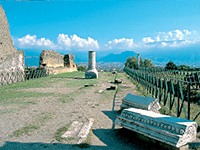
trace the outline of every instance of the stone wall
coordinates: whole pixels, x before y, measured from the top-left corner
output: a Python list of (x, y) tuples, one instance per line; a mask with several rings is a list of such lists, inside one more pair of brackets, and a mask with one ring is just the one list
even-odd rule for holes
[(76, 65), (73, 60), (74, 57), (71, 55), (64, 55), (64, 56), (60, 54), (53, 50), (43, 50), (40, 55), (40, 63), (39, 61), (40, 67), (45, 67), (47, 70), (49, 74), (56, 74), (68, 72), (77, 71), (77, 69)]
[[(0, 85), (3, 81), (3, 79), (7, 79), (6, 82), (9, 83), (17, 82), (23, 80), (24, 80), (24, 55), (23, 51), (16, 51), (18, 50), (14, 47), (10, 34), (8, 22), (4, 11), (2, 7), (0, 5), (0, 75), (2, 80), (0, 81)], [(17, 74), (16, 75), (17, 80), (12, 80), (12, 82), (9, 81), (10, 78), (10, 81), (12, 77), (8, 77), (6, 76), (13, 75), (15, 74)], [(17, 76), (19, 74), (21, 75)]]
[(12, 54), (17, 51), (16, 50), (14, 46), (13, 45), (12, 38), (11, 40), (10, 34), (9, 27), (6, 16), (2, 7), (0, 5), (0, 63), (5, 60), (8, 55)]
[(67, 55), (64, 55), (64, 65), (67, 69), (67, 72), (70, 72), (77, 71), (77, 67), (73, 60), (74, 60), (74, 56), (69, 54), (65, 54)]
[(64, 56), (58, 53), (53, 50), (43, 50), (40, 55), (40, 61), (39, 63), (41, 67), (54, 68), (64, 67)]

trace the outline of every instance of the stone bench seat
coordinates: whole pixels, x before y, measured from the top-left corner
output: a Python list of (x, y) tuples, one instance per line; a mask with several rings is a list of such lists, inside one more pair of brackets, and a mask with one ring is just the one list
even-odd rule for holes
[(157, 99), (156, 99), (149, 97), (140, 96), (128, 93), (124, 98), (123, 97), (122, 103), (120, 107), (121, 107), (121, 111), (122, 110), (126, 108), (137, 108), (145, 110), (147, 110), (151, 111), (156, 112), (158, 113), (160, 108), (161, 108), (159, 103)]
[(145, 110), (133, 108), (128, 108), (130, 109), (124, 109), (119, 116), (116, 117), (115, 124), (131, 130), (141, 134), (155, 140), (157, 140), (176, 147), (178, 148), (188, 143), (196, 140), (197, 128), (197, 123), (186, 119), (178, 118), (157, 113)]

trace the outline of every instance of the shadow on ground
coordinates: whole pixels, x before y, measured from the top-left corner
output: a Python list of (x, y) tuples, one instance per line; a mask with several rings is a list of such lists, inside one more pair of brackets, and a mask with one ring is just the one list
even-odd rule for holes
[(100, 129), (92, 130), (95, 136), (101, 140), (105, 145), (105, 146), (92, 145), (88, 144), (72, 144), (52, 143), (32, 143), (12, 142), (6, 142), (1, 148), (0, 146), (0, 150), (77, 150), (81, 149), (104, 150), (147, 150), (145, 149), (152, 150), (160, 150), (164, 148), (158, 146), (158, 145), (147, 142), (140, 141), (137, 134), (129, 130), (125, 129), (121, 128), (123, 129)]
[[(72, 79), (81, 80), (85, 80), (87, 78), (80, 77), (64, 77), (54, 76), (49, 78), (59, 78)], [(87, 80), (88, 80), (89, 79), (87, 79)]]
[(52, 144), (46, 143), (29, 143), (13, 142), (6, 142), (1, 148), (0, 146), (0, 150), (68, 150), (85, 149), (91, 149), (98, 150), (98, 149), (102, 150), (106, 149), (106, 146), (98, 146), (86, 144), (79, 144), (75, 145), (69, 144), (53, 143)]
[(120, 111), (102, 111), (106, 116), (114, 122), (117, 116), (120, 115)]

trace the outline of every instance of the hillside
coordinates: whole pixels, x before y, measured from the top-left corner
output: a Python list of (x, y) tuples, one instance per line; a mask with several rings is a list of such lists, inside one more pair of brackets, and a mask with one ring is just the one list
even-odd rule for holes
[(103, 57), (98, 60), (100, 62), (120, 62), (124, 63), (125, 62), (127, 58), (134, 56), (138, 56), (136, 55), (138, 54), (133, 51), (125, 51), (119, 54), (108, 54), (107, 56)]

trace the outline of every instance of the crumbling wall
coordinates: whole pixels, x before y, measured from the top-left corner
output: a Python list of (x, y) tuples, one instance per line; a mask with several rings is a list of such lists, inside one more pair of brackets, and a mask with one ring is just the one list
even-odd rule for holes
[(77, 68), (73, 60), (74, 57), (71, 55), (66, 55), (64, 56), (60, 54), (53, 50), (43, 50), (40, 55), (40, 63), (39, 61), (40, 67), (44, 67), (46, 68), (48, 73), (51, 74), (56, 74), (68, 72), (77, 71)]
[(55, 68), (64, 67), (63, 59), (63, 55), (62, 55), (58, 53), (53, 50), (43, 50), (40, 55), (40, 61), (39, 63), (41, 67), (46, 66), (48, 68)]
[(0, 84), (14, 83), (19, 81), (24, 80), (24, 55), (23, 51), (17, 51), (13, 44), (10, 34), (8, 22), (4, 11), (2, 7), (0, 5)]
[(74, 61), (74, 56), (69, 54), (65, 54), (67, 55), (64, 55), (64, 65), (67, 69), (68, 67), (68, 72), (77, 71), (77, 66), (74, 62), (73, 59)]

